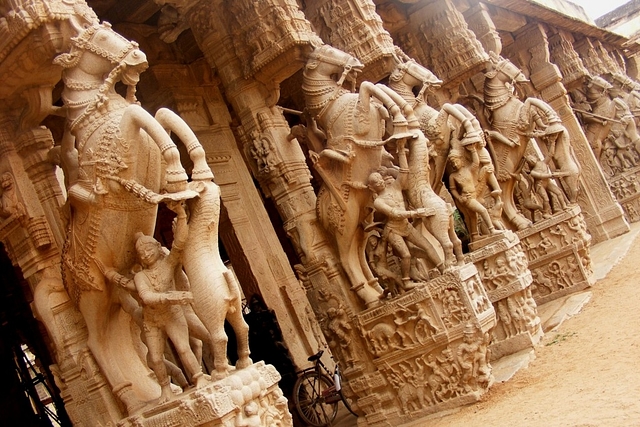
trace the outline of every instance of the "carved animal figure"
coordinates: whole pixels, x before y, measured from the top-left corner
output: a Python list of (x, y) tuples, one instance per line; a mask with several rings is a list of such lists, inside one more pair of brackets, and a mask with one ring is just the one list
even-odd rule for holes
[[(396, 128), (406, 127), (407, 122), (398, 106), (385, 92), (369, 82), (363, 82), (357, 94), (342, 86), (345, 81), (355, 84), (355, 75), (364, 67), (356, 58), (328, 45), (317, 48), (310, 54), (303, 73), (303, 90), (307, 109), (311, 117), (309, 140), (313, 148), (312, 159), (323, 181), (317, 200), (317, 212), (320, 222), (333, 238), (341, 263), (354, 291), (367, 306), (378, 305), (381, 289), (367, 264), (365, 254), (365, 237), (362, 223), (367, 213), (365, 208), (370, 202), (371, 194), (366, 184), (369, 175), (381, 166), (382, 148), (387, 141), (382, 140), (385, 130), (385, 121), (391, 112)], [(411, 136), (406, 133), (395, 134), (396, 138)]]
[[(108, 24), (85, 27), (72, 41), (69, 53), (59, 55), (54, 62), (63, 67), (64, 89), (62, 95), (65, 106), (68, 130), (63, 139), (62, 161), (70, 178), (68, 191), (71, 211), (68, 236), (63, 251), (63, 273), (66, 288), (82, 313), (88, 329), (88, 346), (116, 395), (130, 414), (159, 395), (159, 387), (149, 376), (143, 360), (138, 356), (130, 325), (131, 319), (120, 307), (118, 289), (110, 286), (103, 273), (105, 269), (127, 273), (135, 262), (134, 233), (141, 232), (148, 235), (153, 233), (158, 203), (164, 199), (183, 199), (194, 196), (193, 192), (175, 192), (186, 189), (187, 177), (180, 163), (178, 151), (165, 129), (172, 129), (176, 118), (166, 110), (161, 110), (155, 119), (135, 103), (135, 88), (140, 73), (147, 68), (146, 56), (135, 45), (114, 32)], [(194, 161), (194, 179), (211, 179), (212, 175), (204, 158), (204, 152), (198, 141), (178, 133), (185, 143)], [(126, 99), (115, 92), (114, 85), (120, 81), (128, 86)], [(159, 195), (165, 177), (167, 190), (176, 194)], [(166, 171), (162, 170), (162, 157), (166, 163)]]
[[(477, 120), (467, 109), (458, 104), (444, 104), (439, 112), (425, 103), (425, 92), (437, 88), (443, 83), (433, 73), (410, 58), (405, 58), (404, 62), (400, 62), (390, 76), (389, 87), (401, 96), (412, 108), (422, 132), (428, 136), (429, 140), (417, 138), (409, 141), (409, 168), (412, 173), (412, 191), (408, 193), (411, 203), (418, 207), (429, 207), (435, 209), (435, 214), (423, 219), (424, 226), (438, 241), (445, 252), (445, 264), (452, 265), (454, 252), (459, 262), (463, 257), (461, 243), (455, 233), (453, 218), (447, 203), (436, 194), (442, 185), (442, 179), (445, 169), (447, 156), (451, 148), (451, 142), (454, 137), (471, 139), (480, 137), (482, 130)], [(419, 87), (418, 97), (413, 91)], [(423, 166), (430, 163), (430, 167)]]
[(204, 181), (195, 185), (204, 187), (199, 196), (187, 202), (191, 215), (189, 222), (189, 236), (183, 252), (183, 265), (189, 279), (194, 300), (194, 309), (211, 335), (213, 356), (216, 372), (213, 376), (224, 377), (228, 371), (227, 350), (228, 338), (224, 330), (225, 319), (231, 324), (236, 336), (238, 357), (237, 368), (244, 368), (252, 364), (249, 354), (248, 337), (248, 327), (242, 315), (240, 288), (233, 274), (224, 264), (220, 256), (218, 241), (218, 234), (220, 207), (220, 189), (214, 182)]
[(535, 127), (544, 129), (547, 125), (541, 118), (556, 116), (556, 114), (548, 104), (536, 98), (527, 98), (524, 102), (519, 100), (512, 92), (513, 85), (528, 82), (521, 70), (508, 60), (491, 53), (491, 60), (487, 66), (484, 84), (484, 103), (486, 122), (482, 125), (489, 130), (489, 141), (494, 155), (496, 175), (502, 189), (503, 213), (508, 224), (513, 228), (519, 230), (531, 225), (530, 221), (523, 216), (517, 209), (514, 199), (514, 191), (517, 181), (516, 177), (523, 165), (523, 157), (529, 143), (536, 143), (529, 140)]
[(367, 337), (370, 341), (375, 354), (381, 356), (398, 347), (398, 345), (394, 337), (396, 331), (396, 327), (387, 323), (378, 323), (371, 330), (367, 332)]

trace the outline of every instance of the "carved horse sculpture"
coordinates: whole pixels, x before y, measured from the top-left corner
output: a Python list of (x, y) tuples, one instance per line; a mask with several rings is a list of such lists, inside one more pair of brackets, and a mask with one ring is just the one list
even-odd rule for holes
[[(426, 92), (438, 87), (443, 83), (433, 73), (410, 58), (404, 56), (404, 61), (399, 62), (389, 78), (389, 87), (410, 103), (420, 124), (420, 128), (429, 139), (429, 147), (417, 139), (410, 142), (410, 168), (416, 187), (421, 188), (427, 197), (423, 203), (436, 209), (437, 214), (423, 220), (427, 228), (445, 249), (445, 256), (451, 256), (451, 243), (459, 261), (463, 260), (461, 244), (455, 233), (453, 219), (445, 202), (433, 191), (428, 189), (440, 190), (449, 152), (453, 149), (462, 149), (460, 140), (470, 144), (482, 141), (482, 130), (477, 119), (462, 105), (445, 103), (439, 112), (425, 102)], [(418, 203), (417, 197), (410, 192), (410, 201), (414, 204)], [(445, 234), (445, 217), (449, 218), (447, 232)], [(421, 167), (429, 163), (429, 168)], [(418, 95), (413, 94), (417, 87)], [(431, 150), (436, 155), (429, 155)]]
[(531, 225), (530, 221), (520, 214), (514, 202), (514, 190), (517, 181), (516, 177), (524, 165), (523, 158), (533, 132), (536, 127), (543, 129), (547, 126), (539, 112), (545, 113), (547, 118), (556, 115), (552, 108), (543, 101), (536, 98), (527, 98), (523, 103), (512, 92), (512, 85), (528, 82), (521, 70), (508, 60), (491, 53), (485, 74), (484, 91), (484, 105), (487, 122), (482, 125), (489, 130), (489, 142), (493, 150), (496, 174), (502, 190), (502, 196), (504, 204), (503, 215), (508, 223), (514, 228), (519, 230)]
[[(364, 67), (356, 58), (328, 45), (323, 45), (311, 53), (305, 67), (303, 77), (303, 89), (307, 109), (312, 119), (310, 139), (318, 154), (312, 153), (315, 166), (324, 181), (318, 195), (317, 210), (319, 220), (334, 240), (342, 266), (350, 281), (352, 288), (367, 306), (376, 305), (381, 290), (365, 259), (365, 239), (362, 225), (371, 196), (366, 184), (369, 174), (380, 167), (384, 142), (385, 123), (390, 111), (396, 129), (406, 128), (407, 122), (399, 107), (385, 92), (369, 82), (363, 82), (357, 94), (343, 87), (345, 80), (355, 84), (355, 75)], [(397, 133), (392, 138), (411, 137), (411, 133)]]
[[(140, 73), (147, 68), (146, 56), (136, 46), (113, 31), (108, 24), (95, 24), (85, 28), (72, 40), (70, 52), (58, 56), (54, 62), (63, 67), (64, 90), (62, 94), (67, 116), (67, 126), (62, 149), (63, 165), (69, 177), (70, 225), (63, 253), (63, 274), (68, 292), (78, 305), (88, 328), (88, 346), (115, 394), (131, 414), (159, 395), (159, 386), (149, 376), (144, 362), (136, 352), (139, 339), (132, 334), (130, 317), (121, 309), (119, 293), (124, 291), (105, 280), (105, 270), (128, 274), (135, 262), (134, 233), (153, 234), (158, 203), (163, 200), (183, 200), (195, 197), (197, 193), (187, 190), (187, 176), (180, 163), (178, 151), (167, 130), (172, 130), (183, 140), (194, 163), (192, 180), (205, 182), (210, 191), (203, 193), (203, 202), (192, 201), (193, 209), (198, 212), (198, 203), (212, 204), (211, 198), (217, 196), (210, 182), (213, 176), (205, 160), (204, 150), (186, 124), (169, 110), (162, 109), (153, 117), (135, 103), (135, 89)], [(194, 270), (206, 268), (206, 263), (191, 268), (193, 292), (205, 285)], [(120, 81), (128, 86), (126, 100), (115, 91), (114, 85)], [(204, 250), (193, 249), (193, 256), (200, 261)], [(248, 349), (241, 349), (243, 365), (247, 362)], [(216, 363), (227, 358), (216, 353)], [(206, 213), (201, 219), (211, 219), (212, 215)], [(166, 163), (166, 171), (162, 170), (162, 157)], [(159, 195), (164, 186), (168, 194)]]
[(183, 264), (190, 281), (196, 313), (210, 333), (212, 351), (214, 358), (215, 372), (213, 376), (218, 379), (226, 376), (229, 368), (227, 358), (227, 337), (224, 327), (225, 319), (229, 322), (236, 334), (238, 359), (236, 366), (239, 369), (250, 366), (253, 362), (249, 357), (248, 334), (248, 326), (243, 317), (242, 312), (240, 287), (233, 274), (224, 264), (220, 256), (218, 241), (218, 234), (220, 207), (220, 189), (214, 182), (205, 181), (192, 186), (201, 194), (187, 202), (190, 212), (188, 240), (183, 253)]

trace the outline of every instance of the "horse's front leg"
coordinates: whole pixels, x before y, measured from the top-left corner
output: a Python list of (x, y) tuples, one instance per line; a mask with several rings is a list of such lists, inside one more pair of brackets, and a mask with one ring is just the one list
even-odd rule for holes
[(132, 104), (127, 107), (120, 123), (120, 130), (123, 138), (130, 141), (137, 140), (140, 136), (140, 130), (143, 130), (154, 140), (167, 164), (166, 177), (169, 191), (174, 192), (186, 189), (187, 179), (187, 175), (181, 164), (179, 151), (168, 134), (158, 121), (142, 108), (136, 104)]

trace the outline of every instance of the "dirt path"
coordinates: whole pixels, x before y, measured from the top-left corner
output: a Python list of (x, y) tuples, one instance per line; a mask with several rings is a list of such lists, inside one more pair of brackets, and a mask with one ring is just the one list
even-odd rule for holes
[(494, 385), (481, 402), (441, 418), (432, 418), (411, 426), (447, 427), (468, 426), (490, 426), (547, 427), (551, 426), (584, 427), (623, 427), (640, 426), (640, 238), (636, 238), (625, 257), (605, 278), (597, 282), (592, 289), (592, 299), (579, 314), (563, 323), (556, 332), (547, 333), (540, 346), (536, 348), (536, 358), (527, 368), (520, 371), (508, 382)]

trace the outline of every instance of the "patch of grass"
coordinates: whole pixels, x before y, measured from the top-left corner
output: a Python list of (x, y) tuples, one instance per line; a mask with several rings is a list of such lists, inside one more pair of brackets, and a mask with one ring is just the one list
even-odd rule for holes
[(551, 341), (544, 345), (549, 346), (560, 343), (566, 340), (571, 337), (575, 336), (578, 334), (575, 332), (567, 332), (560, 334), (556, 334)]

